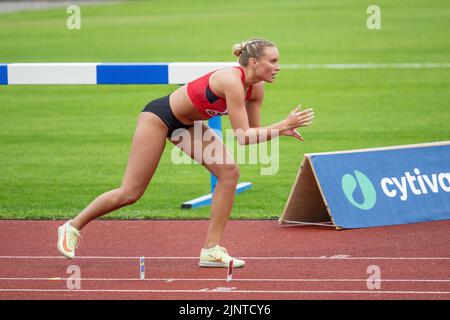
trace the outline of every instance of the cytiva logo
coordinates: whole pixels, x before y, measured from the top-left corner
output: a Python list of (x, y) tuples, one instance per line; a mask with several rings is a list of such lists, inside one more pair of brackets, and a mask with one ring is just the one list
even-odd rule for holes
[(381, 183), (381, 187), (384, 193), (389, 197), (393, 198), (399, 196), (401, 201), (406, 201), (411, 193), (416, 196), (421, 195), (425, 195), (429, 193), (437, 193), (441, 190), (445, 192), (450, 192), (450, 172), (442, 173), (434, 173), (430, 175), (421, 174), (419, 169), (415, 167), (413, 176), (410, 172), (405, 172), (404, 175), (399, 178), (394, 177), (390, 178), (382, 178)]
[[(368, 177), (358, 170), (354, 170), (354, 176), (351, 174), (345, 174), (342, 178), (341, 183), (342, 189), (346, 197), (352, 205), (362, 210), (368, 210), (374, 207), (376, 203), (376, 193), (375, 188), (373, 184)], [(358, 186), (362, 194), (362, 201), (356, 201), (354, 197), (357, 186)]]
[[(413, 175), (407, 170), (402, 177), (382, 177), (379, 184), (382, 191), (387, 197), (392, 198), (399, 197), (401, 201), (407, 201), (411, 195), (415, 196), (426, 195), (432, 193), (436, 194), (441, 191), (446, 192), (450, 192), (450, 172), (436, 173), (427, 175), (421, 173), (419, 169), (415, 167)], [(376, 191), (373, 183), (367, 176), (358, 170), (354, 170), (353, 174), (348, 173), (343, 176), (341, 182), (343, 192), (350, 203), (354, 206), (362, 210), (369, 210), (375, 206), (377, 199)], [(362, 201), (355, 200), (355, 195), (358, 186), (362, 197)]]

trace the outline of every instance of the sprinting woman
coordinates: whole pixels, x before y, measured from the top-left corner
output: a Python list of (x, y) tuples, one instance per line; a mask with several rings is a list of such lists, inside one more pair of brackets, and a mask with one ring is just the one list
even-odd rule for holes
[(228, 115), (239, 145), (264, 142), (282, 135), (304, 139), (295, 129), (312, 124), (314, 117), (313, 109), (301, 111), (299, 106), (280, 122), (261, 128), (260, 111), (264, 96), (264, 83), (272, 83), (280, 70), (278, 49), (272, 42), (262, 39), (253, 39), (233, 46), (233, 54), (239, 58), (239, 66), (222, 69), (211, 72), (182, 86), (167, 96), (154, 100), (147, 104), (138, 117), (137, 126), (133, 139), (127, 167), (120, 187), (100, 195), (74, 218), (58, 228), (58, 237), (57, 248), (62, 254), (70, 259), (74, 258), (81, 230), (89, 222), (115, 210), (134, 203), (143, 195), (158, 165), (166, 143), (166, 139), (177, 145), (176, 137), (180, 130), (188, 130), (191, 138), (191, 146), (200, 145), (203, 151), (213, 142), (215, 150), (222, 150), (224, 160), (211, 163), (199, 158), (193, 147), (181, 149), (201, 164), (218, 179), (212, 199), (210, 220), (205, 242), (200, 254), (199, 265), (203, 267), (227, 267), (230, 260), (234, 259), (234, 267), (243, 267), (245, 262), (230, 256), (220, 244), (231, 212), (239, 176), (239, 168), (219, 138), (212, 141), (195, 141), (212, 130), (207, 124), (201, 123), (202, 136), (194, 136), (194, 122), (206, 120), (214, 116)]

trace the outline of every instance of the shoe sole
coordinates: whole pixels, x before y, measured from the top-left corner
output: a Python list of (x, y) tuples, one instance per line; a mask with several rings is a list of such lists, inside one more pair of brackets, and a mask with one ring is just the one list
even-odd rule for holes
[(64, 251), (62, 243), (64, 234), (64, 228), (65, 227), (62, 226), (58, 227), (58, 237), (57, 248), (60, 253), (67, 258), (71, 260), (74, 258), (74, 255), (72, 256), (67, 253)]

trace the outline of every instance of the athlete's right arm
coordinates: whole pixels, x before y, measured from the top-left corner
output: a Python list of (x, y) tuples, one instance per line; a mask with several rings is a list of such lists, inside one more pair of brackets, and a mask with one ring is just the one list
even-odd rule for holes
[(239, 77), (228, 77), (223, 79), (221, 82), (227, 104), (228, 113), (233, 130), (239, 144), (242, 145), (253, 144), (267, 141), (279, 136), (281, 132), (308, 125), (312, 122), (313, 114), (311, 109), (300, 111), (298, 107), (293, 111), (283, 120), (268, 126), (255, 128), (250, 128), (247, 112), (245, 106), (245, 101), (244, 88)]

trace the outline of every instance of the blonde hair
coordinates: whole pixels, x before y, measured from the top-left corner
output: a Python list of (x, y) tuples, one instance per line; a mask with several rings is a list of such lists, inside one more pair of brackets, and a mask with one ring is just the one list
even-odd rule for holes
[(239, 58), (239, 64), (244, 67), (247, 66), (250, 58), (254, 58), (257, 60), (262, 56), (266, 47), (276, 47), (276, 45), (270, 41), (264, 39), (254, 38), (247, 41), (235, 44), (232, 49), (233, 55)]

